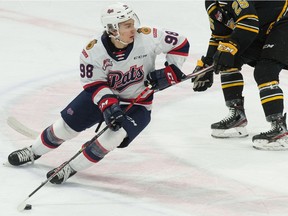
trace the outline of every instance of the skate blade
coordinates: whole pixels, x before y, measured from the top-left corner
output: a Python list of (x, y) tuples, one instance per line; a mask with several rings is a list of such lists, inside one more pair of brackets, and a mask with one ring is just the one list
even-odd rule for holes
[(258, 150), (275, 151), (287, 151), (288, 149), (288, 139), (286, 138), (284, 139), (280, 139), (274, 142), (269, 142), (266, 140), (255, 140), (253, 143), (253, 148), (257, 149)]
[(11, 166), (11, 164), (7, 161), (6, 161), (1, 164), (4, 166)]
[(211, 136), (215, 138), (240, 138), (247, 137), (248, 135), (248, 133), (245, 127), (234, 127), (236, 128), (226, 129), (228, 130), (222, 129), (212, 129), (212, 133)]

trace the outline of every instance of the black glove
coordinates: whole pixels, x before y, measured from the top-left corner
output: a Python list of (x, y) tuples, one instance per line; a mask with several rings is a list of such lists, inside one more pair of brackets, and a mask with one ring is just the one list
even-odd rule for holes
[(173, 64), (169, 65), (165, 63), (165, 65), (166, 67), (161, 69), (150, 72), (147, 76), (147, 81), (146, 79), (145, 85), (149, 85), (148, 84), (152, 85), (152, 89), (155, 90), (162, 90), (172, 85), (181, 82), (184, 78), (185, 80), (186, 76), (178, 67)]
[(218, 74), (219, 74), (220, 71), (224, 71), (230, 68), (233, 68), (234, 66), (234, 59), (235, 55), (238, 51), (238, 45), (235, 43), (231, 41), (227, 41), (229, 42), (219, 42), (219, 44), (216, 52), (213, 57), (214, 63), (215, 73)]
[(119, 105), (119, 101), (117, 97), (115, 95), (111, 94), (112, 95), (106, 95), (102, 97), (98, 103), (99, 109), (102, 111), (104, 119), (106, 123), (109, 127), (111, 130), (115, 131), (119, 130), (122, 126), (123, 122), (125, 119), (125, 115), (120, 106)]
[[(191, 79), (191, 82), (194, 83), (193, 88), (194, 91), (198, 91), (198, 92), (207, 90), (207, 89), (211, 87), (213, 83), (213, 71), (209, 72), (204, 73), (206, 74), (201, 74)], [(199, 60), (197, 61), (197, 65), (192, 74), (197, 72), (211, 65), (212, 65), (213, 59), (211, 58), (202, 56), (201, 60)]]

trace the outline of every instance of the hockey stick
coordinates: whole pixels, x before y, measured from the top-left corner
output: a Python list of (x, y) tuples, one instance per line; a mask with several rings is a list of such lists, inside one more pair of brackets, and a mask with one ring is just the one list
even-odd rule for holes
[[(22, 211), (26, 209), (31, 209), (33, 205), (27, 204), (26, 203), (29, 198), (30, 198), (38, 191), (44, 186), (58, 174), (62, 169), (79, 155), (89, 146), (105, 132), (109, 127), (109, 125), (108, 125), (104, 128), (98, 133), (90, 140), (86, 142), (78, 152), (67, 161), (62, 164), (58, 167), (57, 168), (53, 174), (43, 182), (33, 191), (18, 205), (17, 209), (18, 211)], [(142, 96), (149, 90), (153, 87), (149, 84), (133, 101), (129, 104), (125, 110), (126, 113), (135, 103), (139, 101)], [(190, 74), (186, 76), (185, 80), (194, 77), (212, 70), (212, 66), (211, 66), (195, 73)], [(11, 122), (17, 123), (16, 119), (10, 118), (12, 121)], [(17, 130), (18, 132), (22, 132), (27, 130)], [(18, 121), (20, 126), (25, 126)], [(32, 132), (29, 130), (28, 130), (28, 131)]]
[(32, 139), (36, 139), (40, 132), (38, 132), (28, 127), (22, 123), (14, 117), (13, 116), (9, 116), (6, 121), (9, 126), (16, 131), (21, 134), (28, 138)]
[[(37, 131), (30, 128), (22, 123), (14, 117), (12, 116), (11, 116), (7, 118), (7, 124), (13, 129), (19, 133), (27, 137), (32, 139), (36, 139), (40, 132)], [(210, 66), (198, 71), (198, 72), (188, 74), (184, 80), (182, 80), (182, 82), (197, 76), (204, 73), (209, 72), (213, 70), (213, 66), (214, 65)], [(178, 82), (177, 84), (179, 84)], [(173, 85), (175, 85), (174, 83)]]
[(197, 76), (201, 74), (206, 74), (204, 73), (210, 72), (214, 70), (214, 65), (210, 65), (212, 66), (209, 66), (205, 68), (203, 68), (203, 69), (193, 73), (193, 72), (189, 74), (186, 75), (186, 77), (182, 82)]
[[(26, 209), (28, 209), (27, 210), (32, 208), (32, 205), (28, 204), (26, 204), (26, 201), (31, 197), (39, 190), (45, 185), (59, 173), (62, 169), (79, 155), (89, 146), (97, 139), (108, 129), (110, 125), (108, 125), (106, 126), (90, 140), (86, 142), (78, 152), (72, 157), (70, 159), (59, 166), (52, 175), (43, 182), (31, 193), (29, 194), (25, 200), (18, 205), (17, 210), (21, 212), (22, 211)], [(149, 90), (153, 87), (150, 85), (148, 85), (135, 99), (131, 102), (130, 103), (125, 110), (124, 113), (128, 113), (127, 112), (135, 103), (139, 101), (142, 96)], [(110, 123), (113, 124), (113, 123), (114, 122)]]

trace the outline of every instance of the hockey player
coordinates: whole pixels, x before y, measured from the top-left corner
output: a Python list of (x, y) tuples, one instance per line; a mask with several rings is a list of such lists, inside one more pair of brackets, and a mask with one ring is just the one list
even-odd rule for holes
[[(258, 86), (261, 102), (267, 121), (271, 123), (271, 130), (256, 135), (252, 137), (253, 145), (256, 149), (271, 150), (288, 150), (288, 135), (286, 123), (286, 114), (283, 116), (283, 102), (284, 98), (283, 93), (279, 85), (279, 74), (282, 69), (288, 69), (288, 45), (287, 41), (288, 29), (287, 0), (271, 1), (259, 1), (237, 0), (226, 1), (206, 0), (205, 4), (209, 19), (212, 33), (207, 52), (198, 63), (195, 72), (213, 63), (216, 74), (220, 73), (223, 93), (226, 104), (229, 109), (229, 115), (222, 120), (211, 125), (213, 137), (223, 138), (248, 136), (245, 126), (247, 125), (247, 120), (244, 109), (244, 99), (242, 93), (244, 85), (243, 77), (240, 72), (243, 64), (247, 64), (254, 67), (254, 76)], [(213, 80), (213, 71), (192, 79), (194, 91), (203, 91), (212, 86)]]
[[(101, 18), (102, 23), (105, 30), (103, 34), (93, 40), (83, 49), (80, 59), (80, 75), (84, 90), (61, 112), (61, 118), (42, 132), (32, 146), (12, 152), (8, 157), (8, 161), (15, 166), (21, 165), (38, 159), (43, 155), (58, 147), (64, 142), (73, 138), (86, 129), (100, 122), (104, 117), (105, 123), (110, 127), (94, 143), (85, 148), (81, 154), (69, 163), (51, 179), (51, 183), (60, 184), (76, 173), (93, 165), (103, 159), (105, 155), (117, 147), (122, 148), (127, 147), (132, 141), (149, 123), (154, 90), (161, 90), (175, 83), (179, 82), (186, 77), (180, 70), (189, 52), (189, 44), (186, 38), (175, 32), (159, 30), (155, 28), (144, 27), (135, 29), (140, 23), (136, 14), (127, 4), (117, 3), (111, 5), (104, 9)], [(148, 82), (154, 87), (145, 94), (127, 112), (123, 110), (146, 88), (144, 84)], [(155, 71), (155, 59), (161, 53), (166, 54), (166, 67)], [(57, 168), (47, 172), (47, 179), (55, 172)]]

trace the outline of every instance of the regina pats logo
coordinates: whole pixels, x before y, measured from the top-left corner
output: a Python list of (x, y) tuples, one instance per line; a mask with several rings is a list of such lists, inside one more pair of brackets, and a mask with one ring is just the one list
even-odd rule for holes
[(121, 92), (130, 86), (143, 80), (144, 76), (143, 65), (139, 67), (138, 67), (135, 65), (130, 67), (129, 71), (125, 72), (119, 71), (110, 71), (108, 77), (110, 87), (118, 91), (119, 92)]
[(109, 59), (105, 59), (104, 61), (103, 59), (103, 64), (102, 69), (105, 70), (108, 68), (106, 67), (113, 66), (113, 62)]

